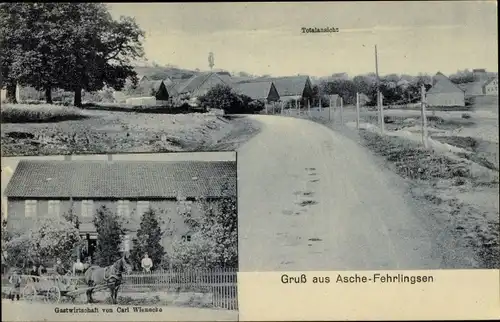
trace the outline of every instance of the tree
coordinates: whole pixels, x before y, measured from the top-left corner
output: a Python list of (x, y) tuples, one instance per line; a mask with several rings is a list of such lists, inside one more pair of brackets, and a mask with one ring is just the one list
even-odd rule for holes
[(72, 16), (77, 18), (68, 28), (68, 46), (63, 51), (71, 62), (67, 76), (64, 80), (64, 89), (75, 93), (74, 106), (81, 106), (82, 90), (91, 91), (100, 90), (106, 85), (116, 90), (121, 90), (124, 86), (127, 79), (131, 77), (136, 84), (137, 76), (131, 64), (132, 60), (143, 57), (144, 53), (141, 41), (145, 33), (140, 29), (133, 18), (127, 17), (122, 17), (117, 21), (112, 18), (105, 5), (96, 3), (77, 3), (71, 7)]
[(231, 87), (226, 85), (218, 84), (210, 89), (207, 93), (199, 98), (201, 106), (208, 108), (212, 108), (223, 109), (226, 114), (242, 113), (243, 107), (243, 100), (233, 91)]
[(29, 16), (28, 11), (29, 5), (24, 3), (0, 3), (0, 48), (1, 78), (0, 87), (3, 88), (5, 87), (7, 92), (6, 98), (8, 102), (17, 103), (16, 98), (16, 88), (18, 80), (13, 70), (13, 66), (14, 62), (20, 53), (19, 48), (24, 41), (30, 42), (31, 36), (26, 39), (23, 31), (27, 29), (25, 28), (26, 21), (25, 17)]
[(108, 266), (112, 264), (121, 257), (120, 247), (122, 243), (122, 236), (124, 236), (125, 232), (121, 218), (116, 214), (110, 211), (110, 209), (105, 206), (101, 206), (94, 215), (93, 222), (97, 232), (97, 247), (95, 255), (96, 255), (96, 263), (101, 266)]
[(63, 219), (55, 218), (41, 218), (36, 221), (34, 228), (24, 233), (13, 233), (6, 243), (7, 258), (10, 265), (25, 267), (30, 263), (52, 262), (56, 258), (60, 258), (63, 263), (70, 263), (74, 257), (74, 251), (81, 241), (78, 229), (73, 226), (73, 224)]
[(214, 201), (202, 200), (203, 216), (195, 221), (188, 214), (183, 214), (184, 218), (189, 220), (184, 222), (192, 229), (193, 233), (190, 241), (180, 240), (175, 241), (173, 245), (173, 253), (171, 259), (174, 265), (181, 267), (199, 268), (197, 267), (214, 268), (218, 267), (233, 268), (238, 268), (237, 206), (236, 197), (230, 193), (229, 184), (224, 184), (222, 191), (224, 197), (219, 200)]
[(15, 89), (15, 84), (28, 85), (45, 92), (47, 102), (52, 102), (52, 89), (58, 87), (75, 93), (75, 106), (81, 106), (82, 90), (90, 92), (102, 89), (106, 84), (117, 90), (123, 88), (126, 78), (136, 78), (136, 74), (130, 64), (130, 60), (144, 56), (141, 40), (144, 35), (132, 18), (122, 17), (117, 21), (113, 20), (105, 5), (96, 3), (20, 3), (15, 5), (3, 4), (0, 8), (0, 39), (2, 46), (2, 75), (10, 97)]
[(151, 208), (149, 208), (141, 217), (140, 227), (137, 232), (136, 238), (133, 239), (133, 248), (131, 252), (132, 260), (136, 263), (140, 263), (144, 253), (148, 253), (148, 255), (152, 260), (156, 268), (161, 264), (165, 253), (162, 244), (163, 233), (158, 218), (156, 211)]

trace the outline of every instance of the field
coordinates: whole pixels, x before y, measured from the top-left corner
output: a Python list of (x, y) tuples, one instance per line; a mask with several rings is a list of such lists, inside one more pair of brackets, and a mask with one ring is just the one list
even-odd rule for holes
[[(340, 117), (338, 109), (332, 116), (330, 121), (325, 116), (314, 119), (357, 141), (377, 155), (383, 164), (405, 179), (410, 193), (431, 216), (441, 223), (443, 240), (452, 235), (474, 254), (477, 268), (500, 268), (499, 221), (499, 172), (498, 97), (477, 97), (469, 111), (427, 111), (429, 142), (429, 149), (424, 149), (421, 140), (421, 118), (419, 110), (386, 110), (384, 114), (385, 118), (385, 135), (380, 134), (376, 111), (363, 110), (360, 114), (360, 131), (356, 132), (355, 113), (353, 107), (346, 107), (344, 111), (344, 126), (340, 126)], [(450, 244), (449, 247), (458, 247)]]
[[(220, 116), (207, 113), (163, 114), (76, 108), (56, 105), (17, 105), (2, 106), (2, 125), (1, 132), (2, 156), (44, 155), (90, 153), (158, 152), (211, 150), (214, 145), (219, 145), (218, 149), (228, 151), (234, 144), (234, 134), (244, 128), (251, 132), (253, 127), (246, 119)], [(226, 138), (231, 138), (231, 144), (224, 145)], [(236, 139), (239, 144), (239, 134)]]

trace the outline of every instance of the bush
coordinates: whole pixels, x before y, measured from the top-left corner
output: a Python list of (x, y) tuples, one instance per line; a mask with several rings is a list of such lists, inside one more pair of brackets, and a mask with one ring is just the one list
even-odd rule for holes
[(57, 122), (69, 120), (77, 120), (85, 117), (80, 110), (74, 107), (69, 107), (51, 104), (38, 104), (34, 105), (30, 104), (5, 104), (1, 111), (1, 123), (28, 123)]
[(466, 113), (464, 113), (460, 116), (464, 119), (470, 119), (471, 117), (471, 115)]
[(224, 110), (225, 114), (252, 114), (256, 112), (256, 108), (261, 110), (265, 107), (260, 103), (254, 101), (249, 97), (235, 93), (231, 87), (226, 85), (221, 85), (219, 84), (210, 89), (207, 93), (199, 98), (200, 105), (206, 109), (220, 109)]
[(47, 218), (42, 218), (37, 221), (33, 229), (23, 233), (13, 233), (5, 244), (5, 249), (8, 255), (8, 264), (12, 266), (25, 267), (30, 263), (41, 263), (45, 261), (44, 265), (48, 265), (58, 257), (65, 263), (68, 264), (74, 259), (74, 254), (75, 246), (79, 244), (81, 240), (78, 231), (73, 224), (63, 219)]

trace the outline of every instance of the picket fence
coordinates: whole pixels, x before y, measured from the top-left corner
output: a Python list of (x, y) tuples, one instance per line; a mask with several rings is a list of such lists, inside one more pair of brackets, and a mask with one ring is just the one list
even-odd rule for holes
[[(212, 270), (156, 270), (150, 273), (134, 272), (123, 276), (122, 286), (121, 287), (124, 292), (130, 291), (137, 292), (162, 291), (176, 293), (184, 292), (195, 293), (199, 293), (210, 296), (213, 307), (231, 310), (238, 310), (237, 291), (237, 271), (234, 269), (214, 269)], [(83, 276), (75, 277), (80, 285), (84, 286)]]
[(212, 298), (212, 303), (214, 307), (234, 310), (238, 310), (237, 293), (237, 271), (233, 269), (215, 269), (213, 270), (159, 270), (148, 273), (132, 273), (128, 275), (124, 275), (123, 288), (127, 290), (133, 290), (137, 291), (146, 290), (161, 290), (177, 292), (190, 292), (210, 294)]

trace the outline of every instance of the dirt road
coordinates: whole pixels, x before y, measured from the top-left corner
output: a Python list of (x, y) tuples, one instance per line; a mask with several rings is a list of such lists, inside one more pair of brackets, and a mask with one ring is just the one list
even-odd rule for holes
[(438, 240), (446, 239), (446, 233), (440, 230), (425, 213), (407, 197), (401, 179), (389, 171), (383, 170), (367, 151), (355, 143), (327, 128), (307, 120), (276, 116), (249, 116), (261, 124), (261, 132), (238, 149), (239, 195), (239, 250), (241, 271), (298, 270), (425, 269), (444, 268), (446, 250), (441, 249)]

